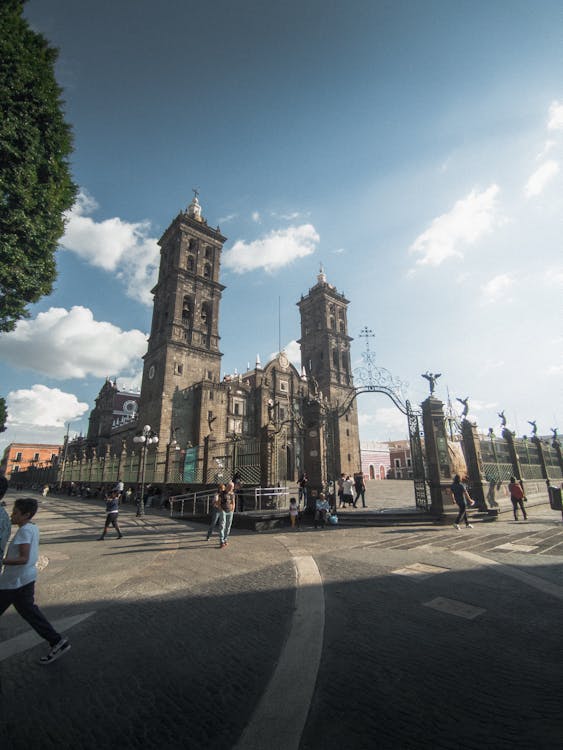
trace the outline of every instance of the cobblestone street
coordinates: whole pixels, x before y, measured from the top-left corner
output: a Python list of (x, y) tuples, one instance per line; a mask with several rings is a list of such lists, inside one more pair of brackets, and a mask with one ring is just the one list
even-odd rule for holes
[[(96, 541), (104, 521), (103, 503), (93, 500), (50, 498), (42, 502), (36, 520), (41, 529), (40, 568), (37, 587), (37, 603), (72, 641), (71, 653), (47, 668), (37, 663), (45, 648), (12, 609), (0, 619), (1, 746), (8, 748), (270, 748), (559, 748), (563, 725), (560, 706), (563, 528), (560, 516), (542, 505), (525, 525), (506, 518), (459, 532), (450, 526), (422, 526), (285, 530), (260, 534), (235, 530), (228, 549), (218, 550), (216, 537), (207, 543), (204, 526), (173, 520), (157, 510), (140, 521), (128, 505), (121, 511), (122, 540)], [(29, 709), (29, 721), (20, 720), (23, 700)], [(16, 494), (6, 496), (9, 507)]]

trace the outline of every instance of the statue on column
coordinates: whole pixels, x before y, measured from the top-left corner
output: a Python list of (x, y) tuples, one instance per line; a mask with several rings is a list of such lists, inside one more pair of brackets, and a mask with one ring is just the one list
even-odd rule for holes
[(465, 418), (467, 417), (469, 409), (469, 407), (468, 403), (469, 397), (464, 398), (466, 399), (457, 398), (456, 400), (462, 404), (464, 408), (463, 407), (462, 417)]
[(435, 373), (425, 372), (427, 373), (420, 375), (424, 378), (429, 382), (430, 390), (430, 395), (433, 395), (435, 389), (437, 378), (441, 377), (441, 373)]
[(501, 425), (504, 429), (506, 427), (507, 423), (507, 421), (505, 415), (504, 410), (497, 414), (497, 415), (501, 420)]
[(531, 420), (533, 421), (528, 421), (528, 423), (532, 428), (532, 436), (535, 437), (537, 436), (537, 425), (536, 420)]

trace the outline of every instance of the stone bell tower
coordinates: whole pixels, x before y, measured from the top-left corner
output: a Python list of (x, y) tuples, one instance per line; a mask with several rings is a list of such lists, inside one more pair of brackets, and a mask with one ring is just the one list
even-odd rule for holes
[(361, 460), (357, 408), (355, 399), (351, 401), (351, 407), (343, 414), (339, 414), (354, 392), (353, 378), (351, 372), (350, 345), (353, 339), (348, 335), (347, 320), (347, 308), (349, 301), (328, 282), (322, 266), (316, 284), (298, 303), (301, 316), (301, 352), (302, 364), (307, 374), (316, 381), (316, 385), (328, 407), (327, 421), (327, 453), (332, 454), (334, 466), (330, 466), (330, 454), (328, 458), (328, 470), (350, 474), (361, 470)]
[[(221, 252), (226, 238), (216, 229), (211, 228), (203, 217), (196, 190), (188, 208), (174, 219), (159, 241), (161, 256), (158, 281), (153, 289), (154, 303), (151, 330), (143, 371), (138, 426), (149, 424), (160, 437), (161, 444), (169, 442), (172, 437), (172, 429), (180, 427), (178, 415), (173, 413), (174, 404), (181, 403), (180, 393), (196, 383), (206, 381), (219, 382), (222, 355), (219, 349), (219, 309), (222, 292), (225, 287), (219, 283)], [(181, 418), (185, 420), (190, 415), (183, 414)]]

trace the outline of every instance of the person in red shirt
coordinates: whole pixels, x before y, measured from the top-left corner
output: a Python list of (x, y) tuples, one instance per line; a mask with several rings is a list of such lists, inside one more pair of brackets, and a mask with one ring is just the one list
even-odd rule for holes
[(518, 505), (521, 508), (524, 520), (527, 520), (527, 516), (524, 505), (524, 498), (525, 500), (524, 492), (520, 484), (516, 480), (513, 475), (508, 486), (513, 507), (514, 517), (517, 522), (518, 520)]

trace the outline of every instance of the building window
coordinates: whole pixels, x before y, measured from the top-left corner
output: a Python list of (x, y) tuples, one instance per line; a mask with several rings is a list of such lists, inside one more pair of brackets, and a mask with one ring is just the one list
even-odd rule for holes
[(212, 249), (210, 246), (206, 246), (205, 251), (205, 258), (208, 259), (212, 259)]
[(191, 272), (193, 272), (195, 265), (195, 261), (193, 256), (188, 254), (187, 259), (187, 270)]
[(174, 366), (174, 374), (177, 375), (182, 375), (183, 373), (183, 364), (177, 363), (175, 363)]
[(229, 418), (228, 423), (228, 432), (238, 434), (242, 434), (242, 419), (237, 419)]
[(19, 472), (19, 466), (15, 465), (17, 466), (14, 466), (11, 473), (14, 474)]
[(349, 436), (350, 434), (349, 429), (346, 429), (346, 436)]
[(338, 352), (335, 350), (334, 349), (332, 355), (333, 360), (333, 364), (337, 369), (338, 365)]
[(51, 456), (51, 462), (53, 462), (57, 459), (58, 455), (58, 454), (53, 453)]
[(203, 272), (204, 278), (211, 278), (211, 267), (207, 262), (204, 267), (204, 274)]
[(348, 453), (348, 462), (352, 461), (351, 460), (351, 455), (352, 454)]
[(213, 419), (213, 411), (208, 411), (207, 419), (209, 424), (211, 424), (211, 422)]
[(412, 462), (411, 458), (407, 458), (406, 460), (406, 464), (408, 468), (412, 468)]
[(288, 381), (282, 380), (281, 379), (279, 383), (280, 391), (285, 392), (289, 391), (288, 390)]
[(211, 389), (209, 392), (209, 400), (214, 400), (214, 393)]
[(22, 454), (22, 452), (18, 452), (15, 459), (16, 462), (21, 462), (23, 457)]
[(400, 459), (396, 458), (395, 460), (394, 458), (394, 464), (396, 469), (400, 469), (401, 465), (401, 463)]
[(281, 407), (279, 409), (279, 419), (282, 423), (285, 420), (286, 416), (286, 412), (285, 408)]
[(237, 416), (242, 416), (244, 413), (244, 401), (243, 401), (239, 399), (233, 399), (233, 413)]

